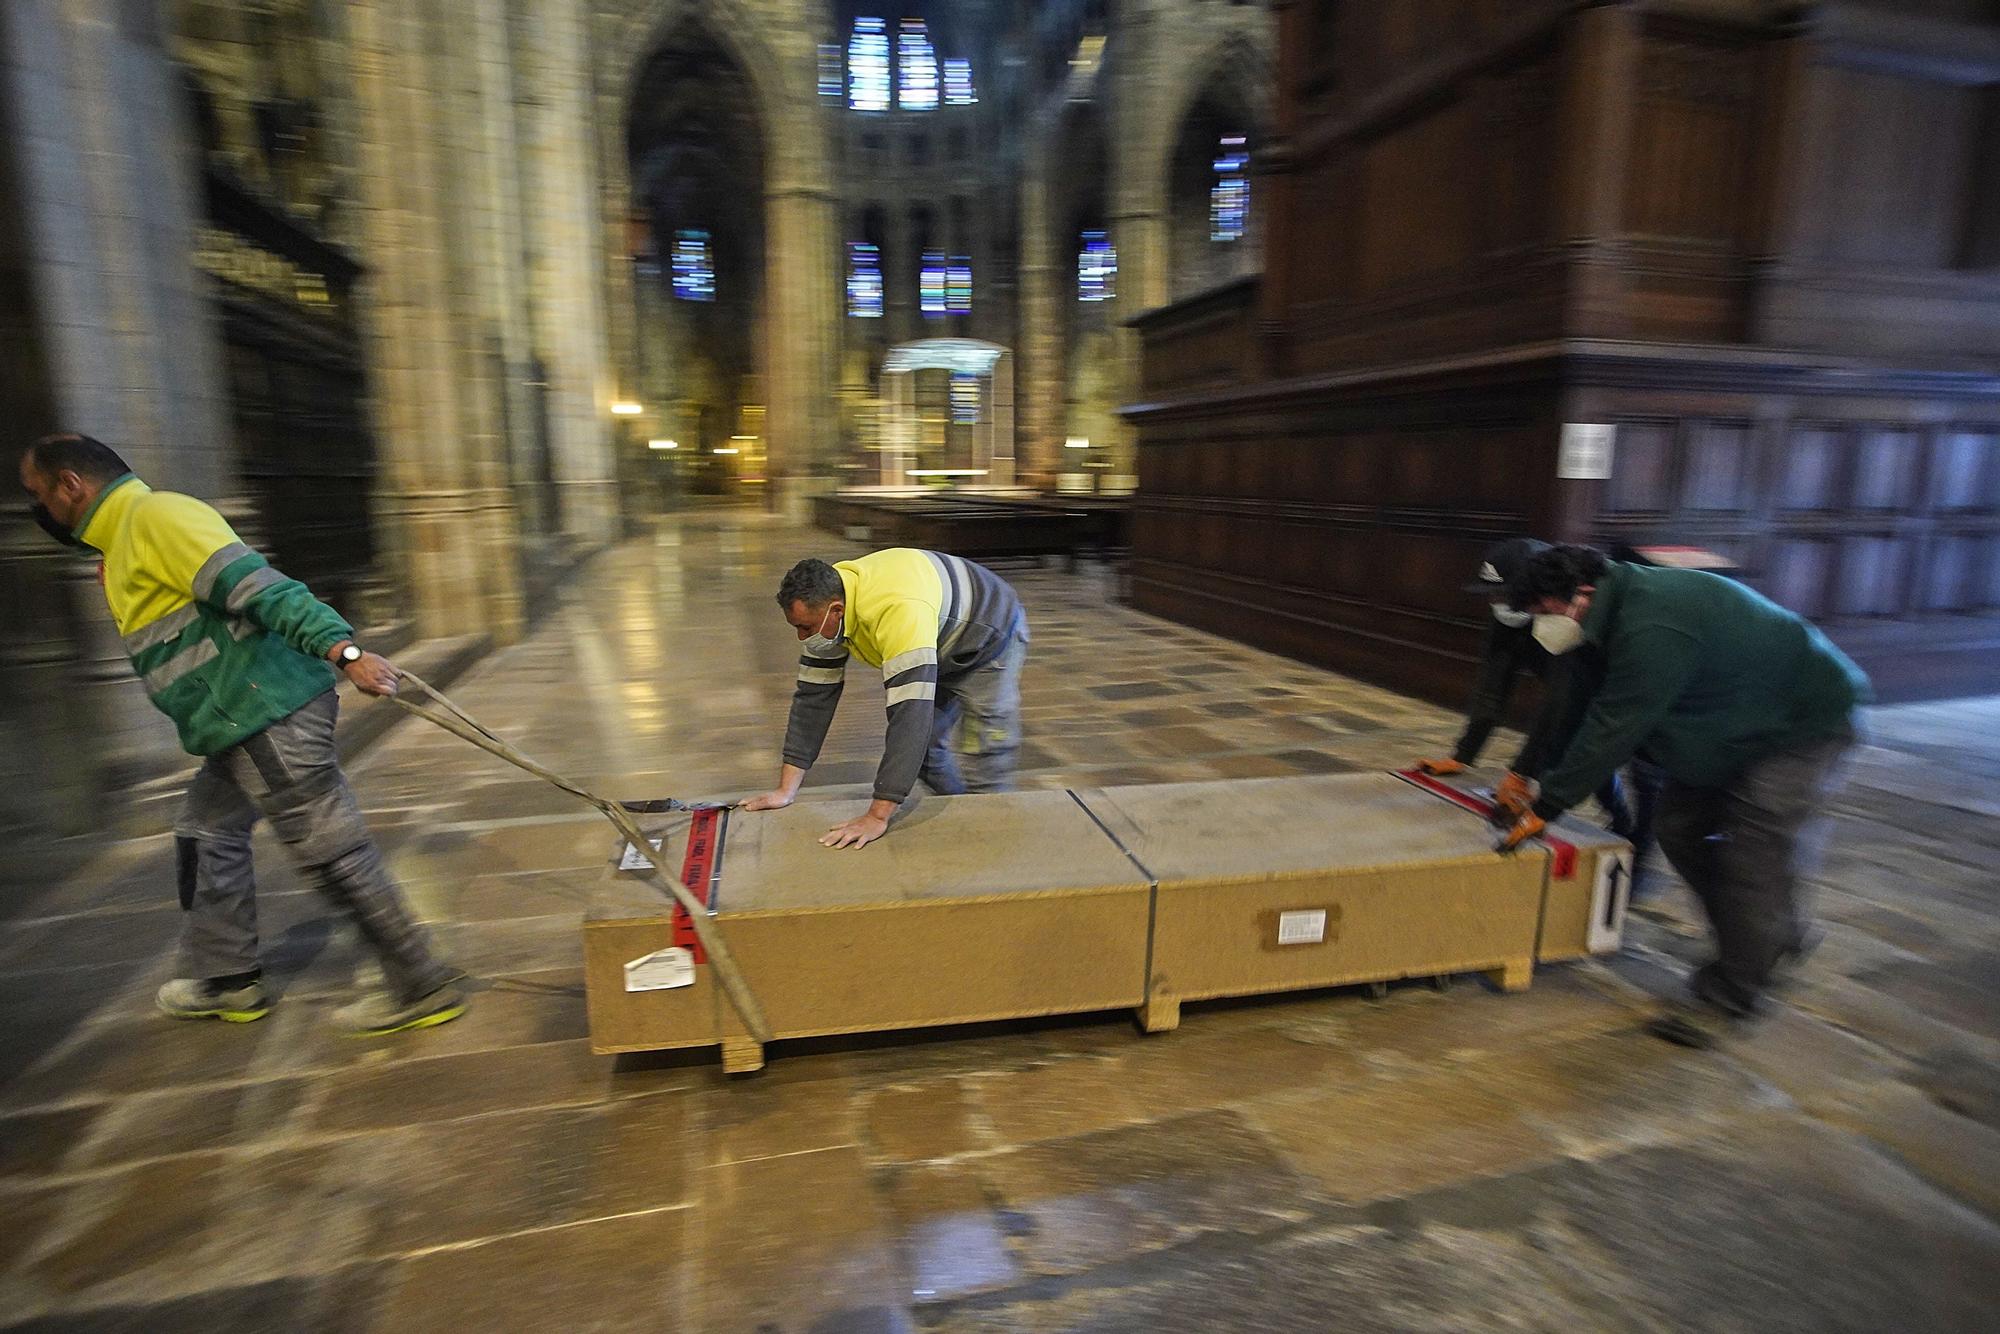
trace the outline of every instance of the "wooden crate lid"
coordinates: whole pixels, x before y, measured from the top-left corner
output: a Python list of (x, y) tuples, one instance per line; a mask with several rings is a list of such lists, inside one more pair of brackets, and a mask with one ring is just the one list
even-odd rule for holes
[[(1163, 885), (1179, 882), (1257, 878), (1322, 871), (1347, 871), (1492, 859), (1495, 834), (1485, 821), (1389, 774), (1363, 774), (1231, 780), (1078, 790), (1077, 796)], [(1547, 852), (1535, 847), (1517, 855), (1544, 858)]]

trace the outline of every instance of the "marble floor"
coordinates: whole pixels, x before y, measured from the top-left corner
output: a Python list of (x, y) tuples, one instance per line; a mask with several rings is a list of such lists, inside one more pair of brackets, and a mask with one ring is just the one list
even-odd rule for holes
[[(172, 1025), (149, 1012), (177, 924), (167, 839), (109, 846), (80, 874), (9, 886), (0, 959), (0, 1325), (55, 1330), (666, 1330), (685, 1331), (1752, 1330), (1991, 1330), (2000, 1295), (2000, 698), (1878, 710), (1818, 888), (1827, 940), (1762, 1030), (1715, 1054), (1665, 1047), (1636, 1026), (1703, 946), (1678, 888), (1617, 959), (1542, 970), (1528, 993), (1500, 996), (1475, 983), (1189, 1007), (1178, 1032), (1144, 1039), (1125, 1014), (774, 1047), (768, 1071), (732, 1082), (703, 1060), (592, 1056), (585, 1039), (578, 918), (613, 836), (575, 802), (421, 724), (405, 721), (350, 768), (407, 891), (452, 957), (478, 975), (474, 1009), (450, 1027), (368, 1044), (331, 1035), (326, 1020), (354, 983), (355, 952), (272, 846), (259, 841), (268, 965), (285, 994), (258, 1025)], [(667, 524), (590, 565), (534, 635), (479, 665), (452, 696), (532, 754), (622, 798), (740, 796), (773, 779), (796, 648), (770, 597), (789, 561), (843, 544), (751, 514), (705, 513)], [(1032, 617), (1023, 783), (1054, 786), (1381, 769), (1439, 749), (1456, 733), (1447, 711), (1127, 611), (1113, 599), (1109, 571), (1010, 568)], [(879, 689), (857, 675), (813, 782), (830, 797), (864, 796), (879, 742)]]

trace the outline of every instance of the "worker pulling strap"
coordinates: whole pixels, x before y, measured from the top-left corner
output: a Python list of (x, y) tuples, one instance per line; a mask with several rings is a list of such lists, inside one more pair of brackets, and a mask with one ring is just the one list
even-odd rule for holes
[(495, 734), (414, 673), (400, 671), (401, 681), (422, 691), (440, 707), (436, 710), (412, 702), (399, 694), (391, 697), (398, 706), (597, 808), (619, 831), (650, 869), (650, 875), (670, 892), (683, 911), (731, 1003), (747, 1030), (760, 1042), (770, 1042), (772, 1033), (758, 1000), (739, 971), (721, 935), (709, 917), (707, 906), (662, 865), (657, 851), (623, 804), (600, 796), (546, 768)]

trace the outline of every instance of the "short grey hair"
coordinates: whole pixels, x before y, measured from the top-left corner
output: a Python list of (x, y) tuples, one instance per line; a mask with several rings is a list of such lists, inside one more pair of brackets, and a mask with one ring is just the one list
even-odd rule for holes
[(794, 602), (802, 602), (809, 608), (818, 608), (844, 597), (844, 585), (838, 572), (828, 562), (815, 558), (807, 558), (794, 565), (783, 578), (777, 594), (777, 601), (782, 609), (789, 611)]

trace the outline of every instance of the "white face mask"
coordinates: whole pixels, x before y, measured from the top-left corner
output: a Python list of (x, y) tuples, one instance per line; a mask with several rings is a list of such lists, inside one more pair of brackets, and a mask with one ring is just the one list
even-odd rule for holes
[[(825, 634), (826, 624), (826, 616), (822, 616), (822, 621), (816, 632), (805, 639), (802, 644), (807, 655), (818, 657), (834, 657), (840, 652), (844, 626), (844, 609), (834, 634), (830, 636)], [(832, 615), (832, 610), (829, 606), (827, 615)]]
[(1496, 621), (1503, 626), (1514, 629), (1518, 629), (1527, 626), (1533, 618), (1532, 613), (1522, 610), (1518, 611), (1496, 602), (1492, 607), (1492, 613)]
[(1533, 635), (1538, 644), (1552, 655), (1561, 655), (1572, 651), (1585, 641), (1580, 623), (1564, 614), (1539, 614), (1533, 616)]

